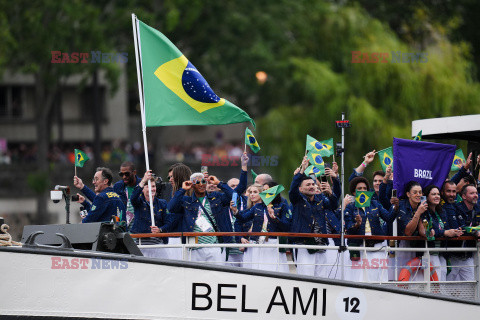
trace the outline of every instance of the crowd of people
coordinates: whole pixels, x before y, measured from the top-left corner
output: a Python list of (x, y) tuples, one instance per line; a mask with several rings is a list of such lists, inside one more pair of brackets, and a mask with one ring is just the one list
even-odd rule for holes
[[(216, 157), (221, 159), (225, 157), (239, 159), (243, 152), (243, 150), (240, 143), (227, 143), (220, 139), (214, 144), (201, 144), (197, 143), (192, 146), (184, 144), (173, 144), (169, 145), (162, 151), (162, 155), (165, 161), (170, 162), (185, 162), (189, 163), (202, 161), (204, 155), (208, 155), (209, 158)], [(123, 162), (128, 161), (135, 163), (141, 163), (144, 158), (144, 152), (143, 143), (138, 142), (130, 143), (120, 140), (116, 140), (111, 143), (104, 144), (100, 154), (102, 162), (106, 164)], [(13, 163), (34, 163), (37, 159), (37, 146), (33, 143), (29, 143), (9, 144), (5, 143), (0, 145), (0, 165), (10, 165)], [(62, 144), (52, 144), (48, 153), (48, 159), (51, 163), (60, 164), (71, 164), (75, 163), (75, 158), (74, 149), (79, 147), (79, 144), (69, 143)], [(90, 159), (94, 159), (94, 154), (92, 146), (87, 144), (80, 144), (80, 149), (84, 151)], [(150, 146), (148, 153), (152, 153)], [(153, 158), (153, 153), (149, 156)]]
[[(133, 161), (121, 163), (119, 174), (121, 180), (113, 184), (113, 172), (107, 168), (98, 168), (93, 179), (94, 191), (87, 187), (79, 177), (74, 176), (74, 185), (81, 191), (78, 201), (86, 211), (82, 222), (111, 221), (112, 216), (116, 216), (130, 233), (211, 232), (278, 232), (327, 234), (340, 234), (342, 230), (342, 213), (344, 217), (344, 227), (346, 235), (379, 236), (365, 240), (357, 238), (348, 238), (344, 263), (339, 262), (339, 254), (333, 250), (320, 250), (318, 246), (340, 246), (340, 239), (321, 237), (293, 237), (287, 238), (272, 236), (197, 236), (194, 242), (200, 245), (220, 243), (238, 244), (238, 247), (198, 246), (189, 249), (189, 260), (223, 264), (239, 267), (285, 272), (289, 271), (285, 250), (271, 247), (249, 245), (286, 243), (294, 245), (292, 251), (297, 274), (339, 278), (338, 265), (345, 265), (345, 279), (356, 281), (421, 280), (421, 257), (425, 252), (397, 251), (394, 258), (386, 252), (387, 243), (382, 237), (394, 235), (403, 236), (417, 236), (424, 240), (399, 241), (399, 248), (425, 248), (425, 243), (431, 248), (454, 247), (476, 248), (476, 240), (457, 241), (449, 240), (463, 235), (480, 236), (479, 231), (470, 228), (480, 226), (480, 206), (476, 179), (473, 175), (471, 154), (457, 173), (440, 186), (431, 185), (424, 188), (416, 181), (408, 182), (400, 200), (393, 188), (392, 167), (373, 173), (372, 183), (362, 174), (375, 158), (375, 152), (368, 152), (349, 178), (349, 193), (342, 199), (342, 188), (337, 165), (334, 161), (320, 177), (305, 174), (309, 161), (307, 156), (294, 171), (287, 198), (279, 193), (269, 205), (265, 205), (260, 193), (278, 185), (270, 175), (263, 173), (256, 176), (253, 184), (247, 185), (247, 166), (249, 159), (247, 153), (242, 154), (240, 175), (224, 182), (206, 172), (193, 172), (184, 163), (176, 163), (169, 168), (168, 175), (171, 190), (165, 200), (156, 196), (158, 178), (151, 170), (138, 177)], [(474, 261), (472, 252), (442, 252), (430, 251), (431, 279), (439, 281), (474, 281)], [(141, 246), (145, 256), (182, 260), (182, 249)], [(182, 244), (182, 237), (153, 237), (142, 240), (142, 244)], [(367, 190), (374, 191), (370, 204), (364, 207), (355, 205), (356, 196)], [(358, 268), (359, 262), (363, 262), (363, 268)], [(362, 250), (363, 246), (374, 249)]]

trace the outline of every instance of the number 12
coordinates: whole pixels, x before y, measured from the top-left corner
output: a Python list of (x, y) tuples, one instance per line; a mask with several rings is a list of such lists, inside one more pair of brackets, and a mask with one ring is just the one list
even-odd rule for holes
[[(347, 297), (342, 300), (345, 302), (345, 312), (358, 313), (360, 313), (360, 310), (358, 309), (360, 302), (360, 301), (358, 298), (354, 297), (350, 299), (351, 298)], [(349, 312), (349, 305), (352, 307)]]

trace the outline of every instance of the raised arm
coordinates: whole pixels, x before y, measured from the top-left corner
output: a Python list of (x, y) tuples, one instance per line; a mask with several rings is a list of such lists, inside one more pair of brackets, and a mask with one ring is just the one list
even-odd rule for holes
[(294, 205), (299, 202), (303, 199), (300, 193), (299, 188), (300, 185), (302, 181), (302, 176), (308, 165), (308, 158), (305, 156), (300, 167), (295, 172), (291, 185), (289, 192), (289, 198), (292, 205)]
[(248, 174), (247, 171), (247, 166), (249, 159), (247, 154), (246, 152), (242, 155), (241, 160), (242, 169), (241, 174), (239, 179), (239, 183), (237, 186), (234, 190), (238, 194), (240, 195), (244, 193), (247, 187)]
[(376, 205), (378, 206), (379, 214), (382, 219), (388, 223), (392, 223), (395, 220), (397, 213), (394, 207), (395, 206), (390, 205), (389, 209), (384, 208), (381, 203), (378, 203), (377, 201)]
[(367, 166), (374, 160), (375, 154), (375, 150), (373, 150), (365, 155), (364, 158), (364, 159), (360, 165), (356, 168), (354, 168), (354, 169), (350, 177), (349, 176), (349, 181), (358, 176), (362, 176)]
[(176, 192), (170, 201), (168, 205), (168, 211), (171, 212), (175, 213), (179, 213), (183, 212), (183, 208), (182, 206), (183, 202), (183, 198), (187, 190), (191, 189), (193, 185), (191, 181), (184, 181), (181, 188)]

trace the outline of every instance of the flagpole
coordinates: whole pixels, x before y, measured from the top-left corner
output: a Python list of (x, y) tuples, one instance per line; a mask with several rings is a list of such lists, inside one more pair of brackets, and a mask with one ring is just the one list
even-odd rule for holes
[[(342, 153), (340, 154), (341, 158), (341, 186), (342, 184), (341, 193), (341, 200), (340, 198), (341, 206), (341, 241), (340, 245), (341, 249), (340, 255), (341, 263), (341, 279), (344, 280), (345, 278), (344, 269), (343, 265), (344, 263), (345, 242), (344, 210), (345, 210), (344, 205), (344, 200), (345, 194), (344, 190), (345, 186), (344, 182), (344, 158), (345, 142), (344, 137), (345, 133), (345, 129), (343, 126), (341, 129), (341, 143)], [(342, 121), (346, 120), (345, 119), (345, 112), (342, 112)]]
[[(150, 170), (148, 154), (148, 149), (146, 131), (146, 126), (144, 105), (143, 86), (143, 72), (141, 64), (141, 48), (139, 44), (140, 38), (138, 31), (138, 20), (132, 12), (132, 23), (134, 40), (135, 52), (137, 74), (137, 78), (139, 94), (141, 116), (144, 147), (145, 159), (146, 167), (146, 171)], [(150, 178), (148, 181), (149, 197), (151, 220), (151, 225), (155, 227), (155, 221), (154, 216), (152, 190)]]

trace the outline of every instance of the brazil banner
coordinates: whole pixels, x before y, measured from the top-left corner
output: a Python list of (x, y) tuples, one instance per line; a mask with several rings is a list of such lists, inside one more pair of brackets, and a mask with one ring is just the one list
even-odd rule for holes
[(429, 185), (435, 185), (441, 187), (448, 175), (453, 161), (456, 147), (452, 145), (419, 141), (393, 138), (393, 165), (395, 169), (393, 173), (394, 177), (393, 186), (397, 191), (397, 196), (403, 196), (405, 185), (410, 181), (417, 181), (423, 188)]
[(141, 58), (141, 64), (145, 109), (146, 127), (157, 126), (190, 125), (213, 125), (250, 122), (255, 126), (254, 122), (247, 113), (228, 101), (217, 96), (207, 82), (195, 67), (176, 47), (164, 34), (138, 20), (139, 53)]

